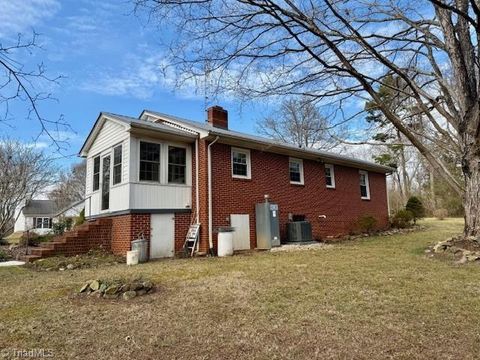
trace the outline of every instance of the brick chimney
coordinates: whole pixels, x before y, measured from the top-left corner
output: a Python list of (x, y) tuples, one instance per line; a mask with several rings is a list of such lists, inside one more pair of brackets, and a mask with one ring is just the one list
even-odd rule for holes
[(215, 127), (226, 129), (228, 129), (228, 111), (224, 109), (220, 106), (212, 106), (207, 109), (208, 121), (208, 123)]

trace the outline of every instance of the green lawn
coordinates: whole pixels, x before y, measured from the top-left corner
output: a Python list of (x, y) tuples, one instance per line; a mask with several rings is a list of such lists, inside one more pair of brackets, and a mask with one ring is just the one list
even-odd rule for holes
[[(428, 230), (404, 235), (368, 238), (319, 250), (291, 252), (261, 253), (224, 258), (185, 259), (154, 262), (129, 268), (124, 265), (60, 272), (34, 272), (30, 269), (0, 268), (0, 349), (52, 349), (56, 358), (109, 359), (241, 359), (349, 358), (360, 359), (471, 359), (480, 357), (480, 267), (477, 263), (459, 266), (450, 261), (427, 258), (423, 252), (427, 246), (461, 231), (461, 220), (425, 220)], [(160, 285), (159, 291), (127, 302), (75, 297), (71, 294), (86, 280), (93, 278), (110, 278), (131, 277), (139, 274), (152, 279)]]

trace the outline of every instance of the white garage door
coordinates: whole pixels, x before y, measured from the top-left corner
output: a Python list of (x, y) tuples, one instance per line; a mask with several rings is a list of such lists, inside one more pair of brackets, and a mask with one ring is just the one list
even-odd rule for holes
[(150, 254), (150, 258), (155, 258), (174, 257), (174, 227), (175, 225), (174, 214), (151, 214), (151, 231)]
[(233, 236), (233, 246), (234, 250), (245, 250), (250, 249), (250, 233), (249, 214), (230, 214), (230, 220), (231, 226), (235, 228)]

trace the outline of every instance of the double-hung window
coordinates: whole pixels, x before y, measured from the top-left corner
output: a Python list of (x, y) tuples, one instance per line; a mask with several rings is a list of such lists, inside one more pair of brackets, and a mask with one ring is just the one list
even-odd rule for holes
[(119, 145), (114, 148), (113, 153), (113, 186), (122, 182), (122, 145)]
[(186, 149), (181, 147), (168, 146), (168, 182), (178, 184), (186, 184)]
[(368, 172), (366, 171), (361, 170), (359, 171), (360, 181), (360, 189), (361, 199), (368, 200), (370, 199), (370, 192), (369, 185)]
[(303, 161), (300, 159), (289, 158), (289, 169), (290, 183), (295, 184), (301, 184), (301, 186), (304, 182), (303, 165)]
[(34, 217), (33, 220), (34, 228), (39, 229), (48, 229), (52, 228), (52, 219), (48, 217)]
[(140, 158), (139, 181), (147, 181), (160, 182), (160, 144), (145, 142), (140, 142)]
[(231, 152), (232, 170), (232, 177), (237, 178), (251, 179), (251, 168), (250, 151), (245, 149), (232, 148)]
[(93, 159), (93, 191), (95, 191), (99, 190), (100, 184), (100, 156), (98, 156)]
[(326, 187), (329, 188), (335, 188), (335, 181), (334, 166), (330, 164), (325, 164), (325, 175)]

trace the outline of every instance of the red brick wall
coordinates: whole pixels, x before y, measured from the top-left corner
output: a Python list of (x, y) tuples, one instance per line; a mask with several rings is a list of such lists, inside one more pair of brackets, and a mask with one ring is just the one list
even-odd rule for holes
[(144, 233), (145, 239), (150, 240), (150, 214), (129, 214), (127, 215), (122, 215), (111, 217), (112, 223), (111, 250), (114, 254), (122, 255), (126, 255), (126, 252), (131, 250), (131, 241), (137, 239), (142, 230)]
[[(213, 228), (229, 225), (229, 214), (250, 214), (251, 247), (256, 248), (255, 227), (255, 204), (264, 200), (264, 194), (269, 194), (271, 201), (279, 204), (281, 233), (282, 239), (286, 237), (286, 224), (288, 220), (288, 213), (305, 215), (311, 223), (314, 237), (318, 239), (347, 233), (354, 229), (358, 218), (363, 215), (371, 215), (377, 218), (379, 227), (385, 227), (388, 223), (385, 174), (369, 172), (370, 196), (371, 200), (361, 200), (358, 169), (335, 165), (335, 189), (326, 189), (323, 163), (303, 159), (304, 175), (304, 185), (290, 185), (289, 174), (289, 157), (287, 156), (251, 150), (251, 180), (235, 179), (231, 177), (231, 153), (230, 146), (222, 144), (214, 144), (212, 148), (213, 208)], [(318, 215), (326, 215), (327, 219), (320, 219)], [(202, 228), (208, 230), (208, 221)], [(206, 231), (202, 231), (204, 237)]]
[(189, 213), (176, 213), (175, 216), (175, 254), (179, 254), (183, 252), (183, 248), (186, 237), (190, 224), (192, 215)]

